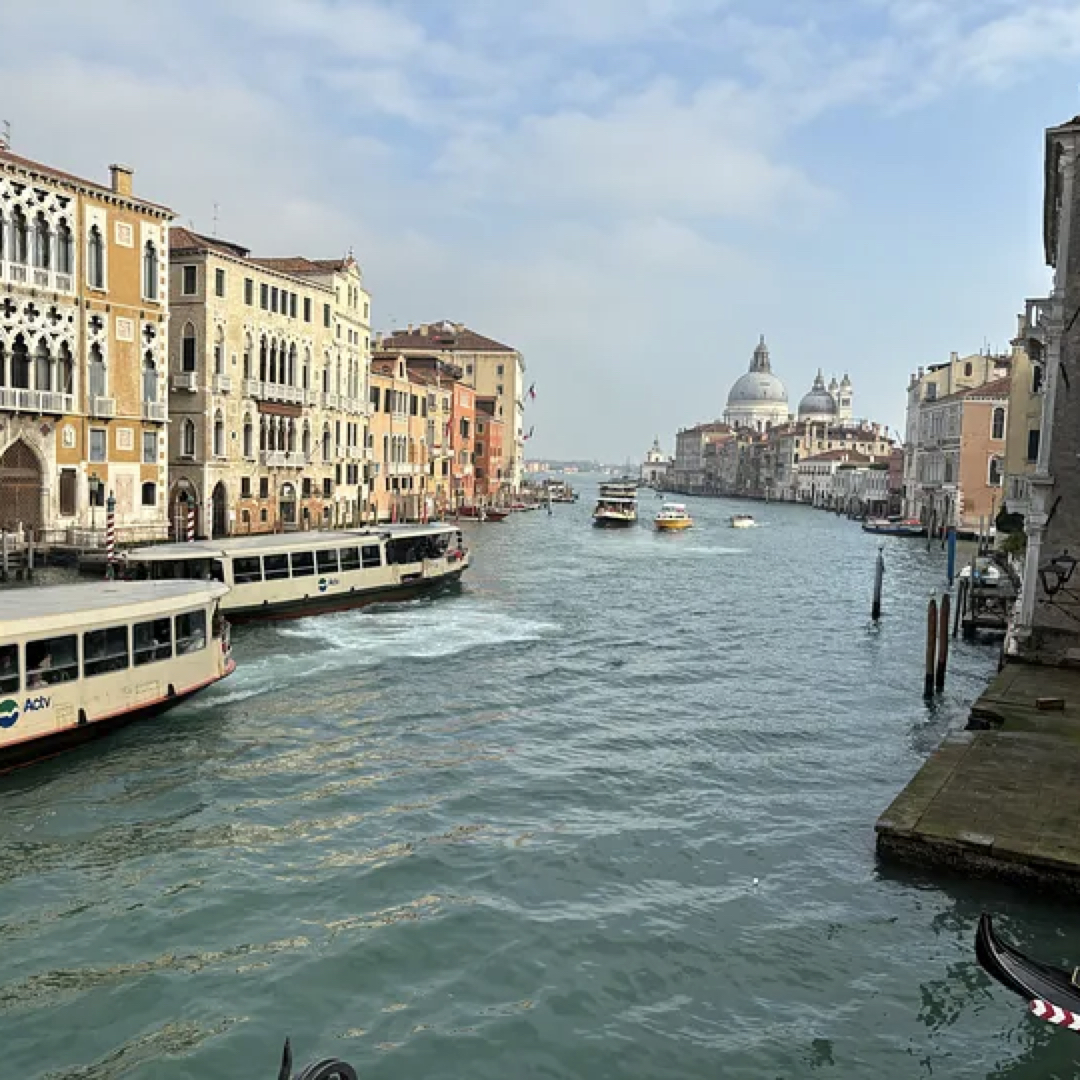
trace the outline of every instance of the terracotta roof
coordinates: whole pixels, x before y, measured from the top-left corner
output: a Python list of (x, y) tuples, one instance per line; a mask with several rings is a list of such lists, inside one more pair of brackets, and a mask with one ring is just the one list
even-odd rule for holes
[(252, 262), (277, 271), (293, 275), (309, 275), (322, 274), (346, 269), (354, 261), (349, 257), (334, 259), (317, 259), (313, 260), (302, 256), (282, 257), (252, 258)]
[(926, 406), (933, 406), (945, 403), (951, 403), (964, 398), (977, 397), (1008, 398), (1010, 392), (1011, 382), (1011, 374), (976, 387), (967, 388), (939, 398), (923, 401), (922, 404)]
[(222, 253), (241, 258), (247, 258), (249, 253), (247, 249), (237, 244), (215, 238), (209, 238), (181, 226), (175, 226), (169, 229), (169, 241), (170, 253), (218, 251)]
[(44, 178), (51, 179), (78, 186), (90, 191), (122, 199), (154, 209), (171, 217), (173, 212), (170, 208), (133, 195), (123, 195), (113, 191), (110, 186), (97, 183), (72, 174), (17, 155), (6, 149), (0, 148), (0, 163), (8, 163), (16, 167), (39, 175)]
[(455, 324), (446, 320), (404, 330), (399, 330), (384, 336), (379, 344), (379, 349), (404, 350), (483, 352), (496, 352), (517, 353), (516, 349), (473, 331), (461, 324)]

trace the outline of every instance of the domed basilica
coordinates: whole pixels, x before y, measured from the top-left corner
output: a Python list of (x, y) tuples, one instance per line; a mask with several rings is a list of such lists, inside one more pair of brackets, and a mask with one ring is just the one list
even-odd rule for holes
[[(768, 349), (763, 335), (753, 354), (748, 372), (740, 377), (730, 389), (723, 420), (732, 427), (762, 431), (791, 420), (786, 388), (778, 376), (773, 373)], [(811, 389), (800, 401), (796, 420), (804, 422), (846, 423), (853, 419), (853, 386), (846, 372), (839, 383), (834, 377), (827, 387), (820, 368)]]

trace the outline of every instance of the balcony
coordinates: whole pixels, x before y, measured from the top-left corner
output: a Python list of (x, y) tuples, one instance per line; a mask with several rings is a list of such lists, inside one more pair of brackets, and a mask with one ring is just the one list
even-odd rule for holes
[(225, 394), (231, 392), (232, 381), (231, 376), (224, 374), (214, 374), (212, 378), (212, 389), (214, 393)]
[(321, 395), (321, 403), (324, 408), (339, 409), (341, 400), (339, 395), (332, 393), (323, 392)]
[(260, 451), (260, 462), (265, 467), (278, 468), (282, 467), (289, 468), (303, 468), (307, 463), (307, 455), (301, 452), (276, 450), (270, 451)]
[(24, 264), (0, 260), (0, 280), (22, 285), (29, 285), (43, 290), (69, 293), (73, 291), (73, 276), (69, 273), (63, 273), (45, 268), (30, 267)]
[(159, 422), (165, 422), (167, 419), (167, 406), (163, 403), (154, 401), (144, 400), (142, 403), (142, 416), (144, 420)]
[[(306, 403), (306, 393), (302, 388), (247, 378), (243, 382), (243, 396), (269, 401), (302, 405)], [(225, 389), (217, 392), (227, 392), (231, 386), (231, 376), (217, 376), (225, 381)]]
[(99, 419), (110, 419), (116, 416), (116, 405), (115, 398), (95, 395), (90, 397), (89, 407), (88, 411), (90, 416)]
[(195, 393), (198, 388), (196, 372), (177, 372), (172, 375), (172, 386), (173, 390), (181, 390)]
[(260, 396), (260, 381), (255, 379), (246, 377), (242, 380), (242, 393), (244, 397), (256, 398)]
[(55, 392), (6, 387), (0, 387), (0, 409), (11, 411), (41, 414), (69, 414), (74, 412), (74, 395)]

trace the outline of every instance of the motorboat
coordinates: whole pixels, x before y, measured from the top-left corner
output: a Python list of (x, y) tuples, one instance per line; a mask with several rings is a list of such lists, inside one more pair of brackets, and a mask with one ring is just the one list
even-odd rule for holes
[(959, 571), (957, 576), (959, 580), (971, 580), (973, 576), (975, 584), (986, 587), (992, 587), (997, 585), (1001, 582), (1003, 575), (1001, 569), (991, 559), (979, 556), (975, 559), (974, 576), (971, 564), (966, 565)]
[(753, 516), (748, 514), (736, 514), (731, 516), (729, 525), (733, 528), (753, 528), (757, 524)]
[(605, 483), (600, 485), (597, 504), (593, 513), (593, 522), (596, 527), (617, 528), (631, 527), (637, 523), (637, 488), (635, 483)]
[(679, 503), (665, 503), (654, 519), (654, 525), (657, 531), (666, 532), (682, 531), (693, 527), (693, 521), (687, 511), (685, 504)]
[(927, 533), (927, 526), (916, 518), (903, 519), (899, 518), (870, 518), (862, 523), (863, 531), (879, 535), (914, 537), (925, 537)]
[(491, 507), (484, 507), (479, 510), (477, 516), (479, 521), (490, 522), (502, 522), (508, 517), (510, 512), (508, 510)]
[(1030, 1004), (1037, 1001), (1049, 1003), (1074, 1013), (1080, 1013), (1080, 967), (1071, 972), (1030, 959), (1017, 949), (999, 938), (995, 932), (992, 917), (984, 912), (980, 917), (975, 940), (976, 958), (985, 971), (1004, 986), (1021, 996)]

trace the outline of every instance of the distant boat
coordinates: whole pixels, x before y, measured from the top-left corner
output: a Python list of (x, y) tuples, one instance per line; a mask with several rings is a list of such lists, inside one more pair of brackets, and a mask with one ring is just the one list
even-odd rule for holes
[(912, 537), (925, 537), (927, 533), (926, 526), (917, 519), (883, 518), (871, 518), (863, 522), (862, 527), (863, 531), (879, 535), (903, 536)]
[(731, 516), (730, 521), (731, 528), (752, 528), (756, 526), (756, 522), (752, 515), (746, 514), (737, 514)]
[(509, 515), (509, 511), (492, 507), (487, 507), (480, 510), (477, 516), (480, 521), (491, 522), (503, 522)]
[(654, 519), (654, 525), (657, 530), (663, 532), (682, 531), (693, 527), (693, 521), (688, 513), (685, 505), (680, 503), (666, 503)]

